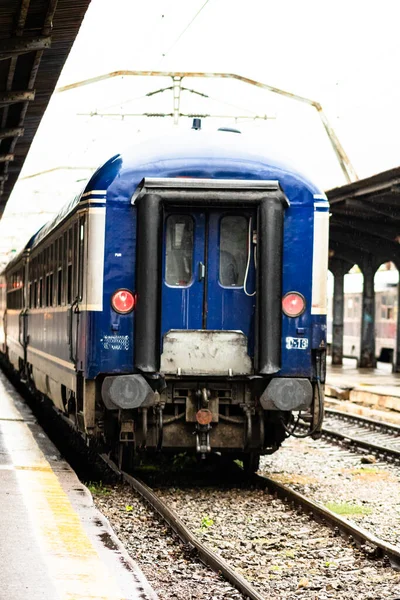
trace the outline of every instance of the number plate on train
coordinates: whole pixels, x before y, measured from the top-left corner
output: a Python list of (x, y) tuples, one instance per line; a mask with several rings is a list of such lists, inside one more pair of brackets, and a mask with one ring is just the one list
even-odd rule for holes
[(307, 349), (309, 344), (309, 340), (306, 338), (302, 338), (286, 337), (286, 349), (290, 350), (294, 349), (305, 350)]

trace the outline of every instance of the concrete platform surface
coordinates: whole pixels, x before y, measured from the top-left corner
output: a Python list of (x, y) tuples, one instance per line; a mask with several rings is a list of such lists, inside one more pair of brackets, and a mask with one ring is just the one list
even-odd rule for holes
[(91, 495), (40, 428), (31, 412), (1, 372), (0, 374), (0, 600), (156, 600), (157, 596), (136, 564), (129, 556), (113, 532), (107, 521), (94, 507)]
[(391, 365), (383, 363), (378, 363), (378, 368), (374, 369), (359, 369), (355, 368), (355, 361), (348, 359), (343, 359), (343, 366), (333, 366), (328, 364), (327, 368), (326, 389), (326, 395), (344, 400), (349, 400), (353, 402), (371, 406), (384, 408), (400, 412), (400, 374), (395, 374), (391, 372)]

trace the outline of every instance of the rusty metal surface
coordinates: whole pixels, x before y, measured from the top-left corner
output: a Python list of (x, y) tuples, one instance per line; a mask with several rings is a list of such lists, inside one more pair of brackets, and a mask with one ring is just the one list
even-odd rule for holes
[(232, 331), (217, 331), (211, 330), (191, 331), (171, 330), (164, 335), (163, 350), (161, 357), (161, 372), (165, 374), (194, 375), (223, 375), (227, 376), (249, 374), (253, 371), (252, 363), (247, 351), (247, 338), (242, 332)]
[(20, 172), (35, 134), (87, 9), (90, 0), (14, 0), (1, 0), (0, 7), (0, 218)]

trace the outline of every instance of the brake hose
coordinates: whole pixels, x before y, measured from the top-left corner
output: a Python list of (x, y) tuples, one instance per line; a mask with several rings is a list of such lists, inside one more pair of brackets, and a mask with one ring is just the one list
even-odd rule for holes
[(309, 431), (303, 434), (294, 433), (297, 427), (301, 416), (301, 412), (300, 410), (296, 421), (294, 425), (291, 429), (283, 422), (282, 423), (285, 430), (288, 435), (297, 438), (305, 438), (311, 436), (315, 433), (321, 428), (323, 419), (323, 405), (322, 396), (321, 383), (319, 377), (317, 377), (316, 384), (317, 384), (318, 396), (319, 412), (317, 424)]
[(291, 429), (282, 421), (283, 426), (287, 434), (296, 438), (304, 438), (310, 436), (319, 431), (322, 425), (323, 419), (323, 397), (321, 385), (320, 374), (320, 356), (317, 352), (316, 357), (317, 369), (316, 378), (316, 382), (318, 394), (318, 405), (319, 407), (318, 420), (315, 426), (309, 431), (303, 434), (296, 434), (295, 431), (298, 425), (299, 421), (301, 417), (301, 412), (300, 410), (296, 421), (294, 425)]

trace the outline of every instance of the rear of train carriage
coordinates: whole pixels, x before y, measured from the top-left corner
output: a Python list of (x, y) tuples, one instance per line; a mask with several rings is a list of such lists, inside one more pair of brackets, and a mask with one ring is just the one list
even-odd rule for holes
[[(112, 306), (118, 349), (122, 335), (133, 341), (132, 353), (126, 350), (131, 373), (122, 374), (103, 367), (102, 400), (119, 428), (120, 441), (126, 445), (167, 450), (194, 450), (203, 456), (212, 451), (228, 452), (247, 457), (275, 451), (291, 429), (291, 411), (301, 411), (312, 435), (318, 435), (323, 412), (326, 342), (326, 289), (328, 250), (328, 204), (325, 195), (298, 173), (242, 144), (240, 135), (222, 132), (210, 137), (194, 131), (190, 136), (173, 144), (167, 140), (162, 146), (143, 146), (138, 159), (117, 158), (108, 168), (119, 172), (107, 189), (106, 260), (111, 260), (104, 281), (104, 304)], [(125, 240), (135, 238), (135, 263), (129, 266), (123, 257)], [(115, 238), (119, 209), (125, 205), (130, 212), (123, 231)], [(101, 190), (101, 177), (108, 177), (106, 168), (91, 185)], [(108, 351), (108, 361), (125, 350)]]
[(311, 434), (318, 435), (323, 411), (323, 388), (325, 365), (328, 204), (324, 195), (301, 175), (243, 142), (239, 134), (220, 132), (213, 136), (198, 132), (141, 145), (132, 155), (114, 157), (91, 178), (75, 210), (87, 208), (85, 251), (87, 262), (82, 295), (71, 309), (69, 339), (57, 335), (74, 350), (69, 353), (76, 372), (76, 386), (63, 394), (76, 399), (64, 407), (77, 413), (70, 416), (89, 437), (105, 438), (130, 455), (142, 448), (170, 451), (196, 451), (201, 457), (215, 450), (257, 460), (258, 455), (275, 451), (291, 428), (291, 412), (302, 410)]

